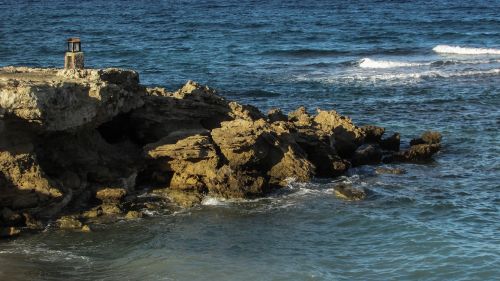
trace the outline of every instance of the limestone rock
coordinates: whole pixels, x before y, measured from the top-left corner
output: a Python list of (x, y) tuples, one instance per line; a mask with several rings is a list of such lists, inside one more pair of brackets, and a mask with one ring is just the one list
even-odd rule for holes
[(250, 121), (240, 119), (227, 122), (223, 122), (221, 128), (214, 129), (211, 133), (213, 139), (231, 168), (248, 171), (258, 171), (267, 174), (270, 178), (270, 184), (284, 185), (287, 178), (295, 178), (299, 181), (306, 181), (310, 179), (314, 172), (314, 166), (307, 160), (307, 156), (290, 134), (285, 127), (276, 126), (272, 126), (264, 120)]
[[(176, 131), (197, 130), (199, 131), (208, 130), (219, 127), (221, 122), (233, 119), (230, 115), (244, 114), (242, 111), (237, 114), (231, 111), (239, 106), (233, 105), (233, 109), (229, 106), (229, 102), (216, 94), (214, 90), (190, 81), (179, 90), (171, 94), (165, 91), (161, 94), (149, 95), (144, 97), (145, 105), (132, 113), (130, 119), (136, 139), (141, 143), (145, 144), (157, 142), (162, 138)], [(157, 93), (161, 90), (157, 89), (148, 91)]]
[(87, 232), (92, 232), (92, 230), (89, 225), (83, 225), (80, 230), (82, 232), (89, 233)]
[(229, 114), (229, 116), (235, 119), (256, 120), (265, 118), (265, 117), (256, 107), (249, 105), (242, 105), (235, 102), (229, 102), (228, 105), (231, 110)]
[(365, 143), (380, 143), (382, 137), (385, 131), (384, 127), (380, 127), (372, 125), (365, 125), (367, 126), (362, 126), (361, 128), (365, 135), (365, 140), (364, 138)]
[(314, 118), (314, 122), (317, 124), (318, 128), (327, 134), (333, 134), (334, 138), (334, 146), (339, 154), (343, 157), (349, 158), (359, 145), (363, 143), (365, 136), (365, 132), (354, 124), (350, 118), (341, 115), (334, 111), (324, 111), (318, 109), (318, 114)]
[(381, 167), (378, 167), (375, 169), (375, 173), (378, 174), (403, 174), (407, 172), (404, 169), (400, 168)]
[(231, 167), (258, 167), (269, 154), (269, 150), (276, 138), (269, 131), (268, 125), (264, 120), (252, 121), (240, 119), (232, 121), (224, 122), (221, 127), (212, 130), (211, 135), (214, 141), (218, 146), (224, 156), (229, 162)]
[(274, 108), (270, 110), (269, 110), (267, 114), (269, 122), (274, 123), (272, 122), (283, 121), (287, 121), (288, 118), (287, 117), (279, 108)]
[(97, 208), (93, 209), (86, 211), (82, 213), (82, 217), (85, 218), (89, 219), (96, 218), (102, 215), (103, 213), (102, 209), (100, 208)]
[(366, 193), (364, 190), (356, 188), (349, 184), (347, 184), (341, 183), (334, 186), (334, 191), (336, 196), (342, 199), (351, 201), (355, 201), (362, 200), (366, 198)]
[(136, 219), (141, 218), (143, 217), (143, 213), (139, 211), (128, 211), (126, 215), (125, 216), (126, 219)]
[(381, 162), (382, 158), (382, 152), (378, 146), (376, 145), (370, 144), (366, 144), (357, 148), (352, 158), (352, 164), (355, 166), (373, 164), (377, 164)]
[(348, 169), (350, 165), (348, 161), (342, 159), (337, 153), (335, 149), (331, 144), (331, 137), (313, 128), (298, 128), (294, 133), (294, 139), (298, 144), (307, 154), (307, 158), (316, 168), (315, 172), (317, 176), (326, 177), (333, 177), (341, 175)]
[[(201, 203), (203, 197), (200, 193), (191, 191), (166, 188), (164, 189), (160, 189), (154, 190), (154, 193), (159, 195), (170, 200), (180, 206), (186, 208), (192, 207)], [(155, 208), (157, 206), (151, 205)]]
[(118, 202), (122, 201), (125, 196), (127, 195), (127, 191), (123, 188), (106, 188), (99, 190), (96, 194), (96, 198), (102, 201), (102, 202), (109, 203)]
[(24, 224), (24, 219), (20, 213), (14, 212), (10, 209), (6, 207), (4, 207), (0, 212), (0, 226), (2, 225), (15, 226), (13, 225), (19, 226), (23, 224)]
[(129, 111), (142, 105), (143, 101), (141, 97), (144, 92), (143, 88), (139, 83), (138, 74), (133, 71), (115, 69), (93, 70), (88, 69), (82, 70), (73, 70), (22, 68), (5, 67), (0, 69), (0, 106), (5, 114), (13, 116), (32, 124), (43, 128), (48, 131), (60, 131), (89, 125), (95, 127), (109, 120), (120, 113)]
[(0, 187), (0, 203), (4, 206), (14, 209), (20, 209), (29, 208), (46, 204), (49, 199), (62, 200), (63, 196), (63, 192), (60, 186), (48, 178), (41, 167), (37, 157), (32, 150), (17, 151), (15, 150), (0, 151), (0, 183), (4, 182)]
[(100, 206), (101, 209), (103, 214), (108, 215), (114, 215), (121, 214), (122, 212), (122, 210), (118, 204), (112, 203), (105, 203)]
[(288, 116), (288, 120), (293, 123), (297, 126), (311, 126), (312, 124), (313, 117), (309, 115), (305, 107), (303, 106), (300, 107), (294, 111), (289, 113)]
[(160, 161), (158, 165), (162, 165), (164, 171), (173, 173), (170, 183), (170, 187), (176, 189), (181, 189), (196, 190), (201, 192), (207, 189), (206, 185), (208, 177), (213, 176), (219, 164), (220, 160), (210, 136), (197, 134), (176, 141), (177, 138), (173, 138), (169, 135), (158, 142), (145, 147), (145, 151), (150, 158)]
[(423, 133), (420, 138), (412, 139), (410, 143), (411, 146), (415, 145), (424, 144), (438, 144), (441, 142), (442, 136), (439, 132), (429, 131), (427, 131)]
[(380, 145), (382, 149), (394, 151), (399, 151), (400, 147), (400, 134), (398, 133), (394, 133), (394, 134), (387, 138), (381, 140)]
[(9, 238), (14, 237), (20, 234), (21, 230), (15, 227), (0, 227), (0, 238)]
[(423, 162), (431, 160), (433, 155), (440, 150), (440, 144), (420, 144), (416, 145), (412, 145), (409, 149), (395, 153), (393, 156), (392, 160), (398, 162)]
[(225, 165), (218, 169), (214, 177), (210, 178), (210, 183), (208, 187), (209, 193), (218, 196), (226, 198), (252, 198), (262, 196), (269, 191), (269, 187), (265, 178), (260, 173), (255, 171), (241, 170), (237, 168), (235, 169), (227, 165)]
[(64, 216), (60, 218), (56, 221), (56, 222), (59, 228), (64, 229), (81, 229), (83, 225), (75, 216)]

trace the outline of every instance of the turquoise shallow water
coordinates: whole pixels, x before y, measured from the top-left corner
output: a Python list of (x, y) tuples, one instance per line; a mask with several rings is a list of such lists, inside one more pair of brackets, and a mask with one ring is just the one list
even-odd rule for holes
[[(257, 201), (231, 202), (209, 199), (193, 210), (162, 214), (151, 218), (105, 226), (90, 234), (60, 232), (48, 230), (40, 234), (0, 243), (0, 280), (496, 280), (500, 274), (500, 212), (500, 148), (500, 1), (442, 1), (435, 3), (420, 1), (286, 1), (118, 1), (114, 2), (88, 1), (73, 3), (62, 1), (6, 1), (0, 2), (0, 65), (62, 66), (65, 37), (81, 36), (88, 67), (124, 67), (139, 71), (142, 83), (175, 89), (189, 79), (210, 85), (229, 98), (256, 105), (263, 110), (278, 106), (288, 110), (305, 104), (311, 112), (317, 107), (338, 110), (360, 124), (378, 124), (409, 138), (431, 128), (443, 132), (444, 146), (433, 162), (425, 165), (399, 165), (408, 172), (402, 175), (376, 175), (370, 165), (339, 179), (318, 179), (307, 185), (291, 184), (289, 188)], [(339, 181), (348, 181), (371, 190), (370, 197), (363, 202), (343, 202), (332, 195), (331, 184)]]

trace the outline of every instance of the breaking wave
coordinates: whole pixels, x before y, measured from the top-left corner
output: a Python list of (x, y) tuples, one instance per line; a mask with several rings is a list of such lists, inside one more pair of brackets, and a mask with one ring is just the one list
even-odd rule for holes
[(480, 48), (464, 47), (456, 46), (442, 45), (438, 45), (433, 48), (434, 52), (438, 53), (449, 54), (470, 55), (500, 55), (500, 49), (488, 48)]
[(404, 67), (408, 67), (425, 65), (427, 64), (419, 63), (413, 63), (396, 61), (380, 60), (375, 60), (368, 58), (364, 58), (359, 61), (359, 67), (364, 68), (385, 68)]
[(341, 82), (370, 81), (370, 82), (381, 81), (399, 81), (405, 83), (411, 80), (416, 80), (434, 78), (443, 78), (466, 77), (472, 77), (493, 76), (500, 75), (500, 71), (499, 67), (494, 69), (484, 70), (474, 70), (458, 72), (440, 71), (427, 71), (403, 73), (392, 73), (370, 74), (360, 73), (344, 75), (338, 75), (318, 77), (300, 76), (296, 76), (294, 80), (299, 81), (311, 81), (329, 84)]

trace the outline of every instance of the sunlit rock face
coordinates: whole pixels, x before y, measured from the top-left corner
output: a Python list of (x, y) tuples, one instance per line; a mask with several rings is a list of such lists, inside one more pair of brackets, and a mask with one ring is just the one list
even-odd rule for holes
[[(351, 119), (336, 112), (318, 110), (316, 114), (309, 114), (303, 106), (287, 115), (276, 109), (266, 116), (255, 107), (227, 100), (208, 87), (189, 81), (174, 93), (162, 88), (146, 88), (140, 85), (137, 72), (117, 69), (83, 70), (40, 69), (7, 67), (0, 69), (0, 200), (1, 206), (0, 227), (6, 237), (18, 235), (19, 229), (40, 229), (48, 221), (64, 216), (55, 224), (62, 228), (90, 231), (92, 222), (110, 222), (120, 218), (135, 218), (143, 216), (142, 210), (168, 208), (177, 204), (183, 207), (195, 206), (206, 196), (229, 198), (252, 198), (264, 196), (274, 189), (282, 188), (291, 181), (306, 182), (315, 177), (335, 177), (343, 174), (352, 166), (394, 161), (413, 162), (429, 161), (440, 148), (441, 135), (430, 131), (413, 141), (408, 149), (401, 151), (399, 134), (383, 139), (384, 128), (373, 126), (358, 127)], [(357, 196), (356, 201), (365, 197)]]

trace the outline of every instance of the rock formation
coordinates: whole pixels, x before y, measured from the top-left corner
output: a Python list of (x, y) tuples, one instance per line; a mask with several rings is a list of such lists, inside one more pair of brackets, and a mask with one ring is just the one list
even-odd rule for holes
[[(441, 135), (430, 131), (413, 141), (407, 150), (400, 150), (400, 137), (398, 133), (384, 139), (385, 128), (373, 126), (358, 127), (348, 118), (334, 111), (319, 110), (312, 116), (303, 106), (287, 116), (278, 109), (271, 110), (267, 116), (254, 107), (237, 103), (218, 96), (214, 90), (191, 81), (174, 93), (161, 88), (146, 88), (139, 84), (138, 74), (133, 71), (115, 69), (93, 70), (73, 70), (39, 69), (6, 67), (0, 70), (0, 237), (19, 235), (19, 230), (40, 229), (47, 222), (53, 220), (61, 228), (91, 231), (89, 224), (97, 220), (112, 221), (118, 218), (142, 218), (144, 209), (166, 208), (174, 203), (186, 207), (199, 203), (207, 195), (228, 198), (250, 198), (264, 196), (274, 189), (282, 188), (292, 181), (306, 182), (315, 177), (335, 177), (343, 174), (352, 166), (390, 162), (420, 162), (429, 160), (440, 148)], [(351, 188), (339, 187), (335, 191), (344, 196), (359, 199), (365, 198)]]

